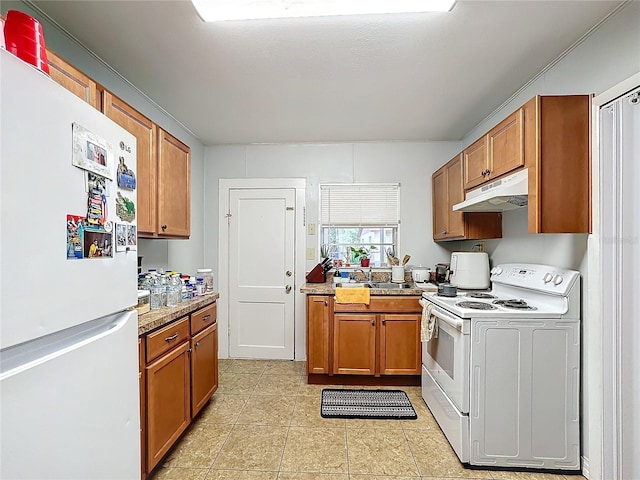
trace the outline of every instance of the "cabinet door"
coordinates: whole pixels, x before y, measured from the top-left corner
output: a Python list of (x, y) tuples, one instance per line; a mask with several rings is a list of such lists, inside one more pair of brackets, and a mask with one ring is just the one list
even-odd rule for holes
[(484, 182), (485, 180), (486, 170), (488, 167), (488, 158), (487, 137), (483, 136), (463, 151), (464, 173), (464, 189), (466, 190), (474, 187)]
[(380, 374), (387, 375), (412, 375), (421, 373), (421, 355), (420, 328), (421, 314), (399, 314), (395, 315), (383, 314), (380, 318)]
[(446, 166), (447, 175), (448, 207), (448, 231), (446, 236), (449, 238), (461, 238), (465, 236), (465, 216), (463, 212), (452, 211), (453, 205), (464, 201), (463, 176), (463, 170), (462, 157), (458, 156), (449, 162)]
[(512, 114), (491, 130), (488, 135), (489, 147), (489, 173), (485, 178), (489, 181), (499, 176), (518, 168), (524, 166), (524, 131), (523, 110), (519, 109)]
[(190, 233), (190, 148), (166, 132), (160, 129), (159, 136), (158, 173), (158, 234), (170, 236), (189, 237)]
[(136, 169), (137, 185), (137, 223), (138, 235), (142, 237), (154, 236), (156, 232), (156, 148), (157, 127), (154, 123), (108, 91), (103, 93), (103, 113), (111, 119), (136, 137), (137, 161)]
[(50, 77), (56, 82), (95, 108), (99, 107), (96, 82), (79, 70), (74, 67), (50, 50), (47, 50), (47, 57), (50, 70)]
[(192, 346), (191, 363), (191, 406), (192, 418), (196, 415), (213, 395), (218, 386), (218, 357), (217, 353), (218, 349), (218, 333), (217, 323), (210, 326), (193, 337), (191, 342)]
[(329, 308), (329, 296), (307, 296), (307, 370), (309, 374), (328, 374), (329, 372)]
[(140, 407), (140, 437), (141, 459), (141, 478), (146, 479), (146, 398), (146, 383), (145, 360), (145, 343), (143, 338), (138, 338), (139, 360), (139, 385)]
[(376, 343), (375, 339), (376, 325), (376, 314), (334, 314), (334, 347), (333, 374), (349, 374), (374, 375), (376, 367)]
[(447, 237), (448, 231), (449, 208), (447, 178), (447, 170), (445, 166), (434, 173), (432, 177), (432, 196), (433, 218), (433, 236), (434, 240), (443, 239)]
[(190, 423), (190, 375), (189, 342), (184, 342), (146, 367), (147, 391), (147, 471), (151, 471), (157, 464)]

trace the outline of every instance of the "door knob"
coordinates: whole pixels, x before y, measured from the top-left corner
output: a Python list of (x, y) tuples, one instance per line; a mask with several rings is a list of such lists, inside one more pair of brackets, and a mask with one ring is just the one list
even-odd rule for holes
[(291, 285), (286, 285), (285, 288), (287, 294), (290, 293), (292, 288)]
[(286, 271), (286, 276), (290, 277), (292, 276), (292, 272), (289, 270)]

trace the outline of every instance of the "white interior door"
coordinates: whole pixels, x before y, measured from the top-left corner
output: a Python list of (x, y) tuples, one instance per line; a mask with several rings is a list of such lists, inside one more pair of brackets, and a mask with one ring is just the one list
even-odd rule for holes
[(295, 189), (266, 189), (230, 189), (229, 194), (229, 352), (231, 358), (294, 359), (294, 283), (295, 215), (294, 208), (296, 196)]

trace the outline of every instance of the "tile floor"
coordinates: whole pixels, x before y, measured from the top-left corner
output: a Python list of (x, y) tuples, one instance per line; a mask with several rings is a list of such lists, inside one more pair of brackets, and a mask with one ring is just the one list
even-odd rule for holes
[(585, 480), (580, 476), (571, 476), (471, 470), (463, 468), (422, 400), (419, 387), (404, 387), (418, 415), (418, 420), (403, 421), (391, 420), (324, 419), (319, 415), (321, 390), (327, 386), (306, 384), (305, 362), (241, 360), (220, 360), (220, 388), (153, 476), (152, 480), (440, 480), (450, 479), (543, 480)]

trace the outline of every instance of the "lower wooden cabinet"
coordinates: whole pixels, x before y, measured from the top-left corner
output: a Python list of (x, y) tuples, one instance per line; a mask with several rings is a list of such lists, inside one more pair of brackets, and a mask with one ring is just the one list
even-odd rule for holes
[(333, 374), (379, 375), (419, 375), (421, 370), (420, 326), (421, 314), (364, 314), (358, 313), (350, 314), (343, 313), (334, 315), (334, 359)]
[(330, 340), (329, 334), (330, 328), (330, 297), (326, 295), (311, 295), (307, 297), (307, 372), (311, 374), (329, 374), (329, 362)]
[(334, 323), (333, 362), (333, 374), (373, 375), (376, 373), (376, 326), (377, 314), (334, 314)]
[(193, 336), (191, 343), (191, 408), (192, 416), (196, 416), (218, 388), (218, 329), (217, 322), (209, 327)]
[(181, 344), (146, 367), (147, 387), (147, 467), (149, 472), (155, 467), (164, 455), (189, 425), (191, 419), (190, 402), (190, 374), (189, 341)]
[(155, 468), (210, 399), (218, 387), (218, 329), (216, 315), (216, 304), (213, 303), (141, 337), (139, 341), (140, 367), (142, 476), (143, 480)]
[(420, 338), (421, 314), (390, 314), (380, 315), (379, 343), (380, 375), (416, 375), (421, 374), (421, 342)]
[(378, 376), (387, 375), (421, 375), (421, 350), (420, 335), (421, 307), (418, 301), (419, 297), (403, 296), (372, 296), (369, 305), (359, 304), (336, 304), (331, 295), (307, 295), (307, 374)]

